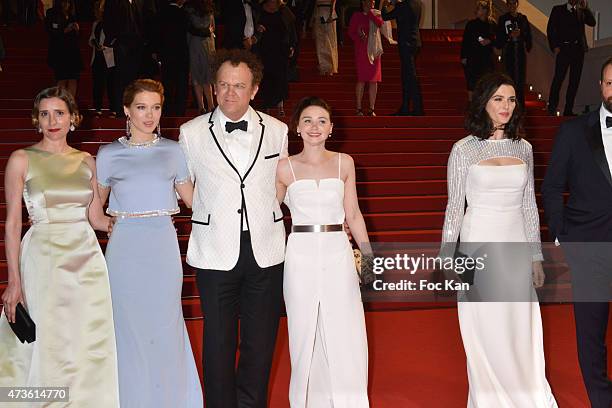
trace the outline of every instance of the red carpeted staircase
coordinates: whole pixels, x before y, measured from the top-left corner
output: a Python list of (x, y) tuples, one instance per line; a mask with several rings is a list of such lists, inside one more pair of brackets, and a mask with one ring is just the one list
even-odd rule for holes
[[(459, 58), (461, 30), (422, 30), (424, 46), (416, 61), (424, 98), (426, 117), (397, 117), (383, 116), (398, 109), (401, 96), (399, 61), (396, 48), (386, 44), (383, 59), (383, 81), (379, 88), (376, 110), (378, 117), (355, 117), (354, 98), (355, 71), (352, 48), (348, 39), (340, 50), (340, 75), (324, 78), (317, 74), (314, 46), (311, 39), (305, 39), (299, 62), (301, 82), (290, 84), (290, 96), (285, 108), (287, 114), (301, 97), (314, 94), (327, 99), (333, 107), (334, 136), (328, 143), (329, 148), (351, 154), (356, 162), (360, 203), (372, 240), (380, 242), (439, 242), (446, 201), (446, 162), (453, 143), (465, 136), (462, 113), (466, 104), (465, 84)], [(454, 307), (450, 304), (377, 304), (366, 305), (372, 312), (367, 313), (370, 353), (372, 406), (384, 408), (422, 407), (463, 407), (467, 397), (465, 362)], [(43, 88), (54, 84), (52, 74), (46, 64), (46, 35), (41, 27), (26, 28), (11, 27), (0, 29), (8, 54), (0, 78), (0, 169), (4, 168), (8, 156), (15, 149), (35, 143), (40, 137), (32, 128), (29, 117), (34, 95)], [(586, 399), (576, 361), (571, 308), (566, 305), (551, 305), (543, 308), (548, 369), (552, 386), (562, 407), (586, 407)], [(124, 123), (118, 119), (96, 118), (91, 113), (91, 72), (85, 71), (80, 79), (78, 101), (85, 118), (81, 128), (69, 136), (71, 145), (95, 154), (101, 144), (109, 142), (123, 134)], [(544, 116), (544, 103), (528, 92), (527, 138), (534, 146), (536, 187), (538, 192), (544, 174), (556, 129), (563, 119)], [(201, 313), (192, 269), (184, 264), (183, 306), (198, 363), (201, 353)], [(286, 407), (289, 370), (287, 348), (286, 327), (284, 320), (280, 331), (271, 390), (271, 407)], [(184, 208), (176, 220), (181, 250), (185, 252), (190, 229), (189, 210)], [(162, 118), (162, 135), (176, 140), (179, 125), (190, 118)], [(0, 243), (0, 293), (4, 288), (7, 278), (3, 239)], [(86, 43), (89, 26), (82, 24), (82, 57), (84, 62), (89, 62), (90, 50)], [(0, 228), (3, 238), (5, 209), (3, 188), (0, 203)], [(301, 140), (290, 139), (290, 152), (295, 153), (300, 150)], [(100, 243), (104, 247), (106, 239), (100, 234)]]

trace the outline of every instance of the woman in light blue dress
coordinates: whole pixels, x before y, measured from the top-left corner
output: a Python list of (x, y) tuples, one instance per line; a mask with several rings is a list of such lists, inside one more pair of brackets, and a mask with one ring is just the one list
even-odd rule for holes
[(176, 191), (190, 207), (193, 187), (182, 151), (177, 143), (159, 136), (159, 122), (163, 100), (163, 88), (159, 82), (151, 80), (137, 80), (126, 88), (124, 95), (124, 108), (127, 119), (128, 135), (100, 148), (97, 157), (97, 166), (99, 189), (103, 204), (110, 197), (107, 213), (117, 218), (106, 250), (114, 312), (119, 374), (119, 390), (121, 406), (130, 408), (171, 407), (203, 407), (201, 386), (182, 312), (181, 295), (183, 274), (177, 236), (170, 216), (179, 212)]

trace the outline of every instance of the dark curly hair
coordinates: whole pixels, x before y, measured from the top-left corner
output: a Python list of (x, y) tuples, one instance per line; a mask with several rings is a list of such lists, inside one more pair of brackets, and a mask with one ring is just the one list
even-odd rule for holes
[(297, 104), (294, 109), (289, 125), (289, 130), (292, 134), (296, 134), (296, 130), (299, 123), (300, 116), (305, 109), (311, 106), (317, 106), (322, 108), (327, 111), (331, 118), (331, 107), (326, 101), (319, 97), (315, 96), (309, 96), (301, 99)]
[[(487, 104), (499, 88), (503, 85), (509, 85), (516, 89), (515, 85), (511, 78), (504, 74), (498, 73), (491, 73), (482, 77), (477, 83), (474, 90), (472, 99), (469, 106), (465, 121), (465, 129), (478, 138), (484, 140), (492, 136), (495, 131), (494, 125), (486, 109)], [(512, 116), (504, 128), (504, 137), (513, 140), (520, 140), (523, 136), (523, 119), (524, 113), (520, 104), (516, 103)]]
[(232, 49), (228, 50), (224, 49), (220, 49), (215, 53), (215, 57), (212, 66), (213, 77), (216, 79), (219, 69), (225, 62), (229, 62), (233, 67), (237, 67), (241, 62), (247, 65), (253, 77), (252, 84), (255, 85), (259, 85), (263, 77), (263, 66), (259, 59), (254, 54), (249, 51), (241, 49)]
[(66, 105), (71, 116), (71, 123), (77, 128), (81, 122), (82, 118), (79, 112), (78, 107), (74, 98), (68, 90), (62, 87), (55, 86), (53, 87), (47, 88), (38, 93), (34, 99), (33, 108), (31, 114), (32, 125), (36, 128), (39, 128), (39, 112), (40, 104), (43, 99), (57, 98), (63, 101)]

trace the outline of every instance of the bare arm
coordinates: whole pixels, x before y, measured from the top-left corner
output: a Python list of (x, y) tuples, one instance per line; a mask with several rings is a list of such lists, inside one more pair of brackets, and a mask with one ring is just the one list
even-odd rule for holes
[(366, 255), (371, 255), (372, 251), (364, 219), (359, 207), (356, 186), (355, 166), (352, 157), (342, 153), (342, 173), (345, 177), (344, 207), (346, 220), (355, 241), (361, 250)]
[(285, 198), (288, 185), (291, 183), (290, 168), (289, 170), (288, 159), (280, 159), (277, 165), (276, 174), (276, 193), (277, 199), (279, 204), (283, 202)]
[(2, 296), (2, 301), (4, 305), (4, 311), (10, 323), (15, 321), (15, 308), (18, 303), (24, 303), (21, 285), (21, 279), (19, 265), (19, 260), (20, 244), (22, 228), (22, 204), (21, 204), (25, 178), (27, 171), (28, 162), (27, 155), (23, 150), (17, 150), (11, 154), (6, 166), (4, 183), (7, 212), (5, 226), (5, 247), (8, 270), (8, 285)]
[(178, 194), (187, 207), (190, 208), (192, 207), (193, 198), (194, 186), (190, 179), (185, 182), (179, 183), (175, 183), (175, 189)]
[(98, 183), (98, 192), (101, 205), (104, 206), (109, 196), (110, 192), (110, 187), (105, 187)]
[(96, 167), (94, 158), (88, 155), (85, 160), (85, 161), (92, 171), (91, 184), (94, 196), (88, 208), (88, 219), (93, 229), (106, 232), (109, 232), (110, 217), (105, 216), (103, 212), (103, 208), (100, 195), (98, 191), (98, 186), (96, 172)]

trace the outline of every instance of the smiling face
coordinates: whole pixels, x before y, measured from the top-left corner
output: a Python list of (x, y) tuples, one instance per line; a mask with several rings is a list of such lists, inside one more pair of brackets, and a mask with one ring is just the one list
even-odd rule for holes
[(495, 127), (499, 127), (508, 123), (510, 120), (516, 106), (516, 96), (514, 87), (507, 85), (501, 85), (493, 94), (487, 103), (486, 110)]
[(247, 64), (241, 62), (237, 66), (233, 66), (229, 61), (225, 61), (219, 68), (217, 72), (216, 82), (214, 86), (218, 105), (221, 110), (226, 117), (233, 121), (239, 120), (248, 110), (250, 101), (254, 98), (258, 90), (258, 86), (253, 83), (253, 76)]
[(45, 138), (55, 141), (65, 139), (71, 125), (72, 118), (67, 104), (62, 99), (55, 97), (47, 98), (41, 100), (39, 105), (38, 120), (39, 128), (42, 132)]
[(612, 112), (612, 65), (608, 65), (604, 70), (600, 84), (602, 100), (606, 108), (609, 112)]
[(297, 127), (297, 131), (303, 140), (304, 144), (315, 145), (324, 144), (326, 140), (332, 132), (333, 126), (330, 119), (330, 113), (322, 107), (313, 105), (306, 108), (301, 113)]
[(124, 106), (124, 111), (131, 121), (131, 130), (132, 134), (149, 135), (155, 131), (159, 123), (162, 111), (162, 106), (161, 95), (155, 92), (145, 91), (141, 91), (136, 94), (132, 102), (128, 107)]

